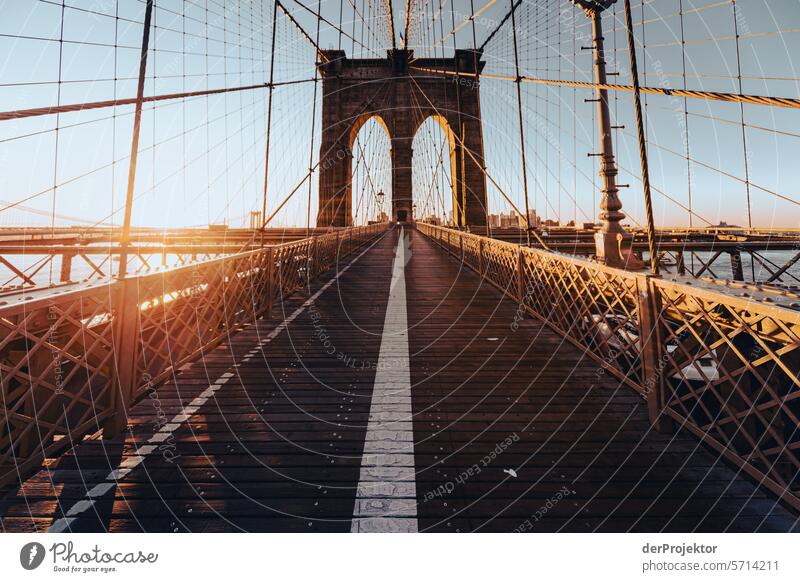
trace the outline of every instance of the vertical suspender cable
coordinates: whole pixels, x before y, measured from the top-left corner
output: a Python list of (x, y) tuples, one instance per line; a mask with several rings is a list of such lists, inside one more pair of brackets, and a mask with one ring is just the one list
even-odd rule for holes
[(633, 97), (639, 147), (647, 225), (648, 246), (650, 258), (651, 271), (653, 275), (658, 275), (658, 260), (655, 245), (655, 234), (648, 160), (647, 147), (644, 130), (636, 51), (630, 4), (630, 0), (624, 0), (624, 4), (631, 74), (634, 91)]
[[(54, 131), (55, 135), (54, 159), (53, 174), (53, 192), (51, 210), (51, 237), (55, 237), (55, 222), (58, 186), (59, 141), (60, 119), (60, 114), (56, 115)], [(64, 33), (65, 9), (65, 1), (62, 0), (60, 15), (60, 29), (59, 46), (58, 69), (57, 92), (57, 105), (61, 105), (62, 83), (63, 55)], [(53, 261), (49, 260), (49, 283), (52, 284), (53, 266)]]
[(343, 8), (344, 0), (340, 0), (339, 13), (339, 25), (338, 44), (337, 46), (338, 50), (342, 50), (342, 37), (343, 29), (342, 31), (343, 17)]
[[(476, 29), (476, 25), (474, 15), (475, 15), (474, 0), (470, 0), (470, 4), (471, 14), (474, 16), (471, 18), (473, 42), (473, 49), (477, 49)], [(477, 69), (477, 63), (476, 66)]]
[[(464, 146), (462, 142), (459, 156), (456, 163), (460, 165), (459, 179), (456, 180), (457, 198), (459, 203), (458, 218), (456, 219), (456, 209), (454, 208), (453, 212), (456, 225), (466, 228), (467, 224), (466, 203), (467, 205), (466, 178), (466, 160), (464, 154)], [(455, 57), (457, 49), (457, 43), (456, 34), (453, 34), (453, 46), (455, 65), (456, 81), (456, 103), (458, 128), (456, 133), (460, 136), (460, 141), (465, 142), (466, 138), (465, 126), (462, 120), (461, 101), (461, 84), (458, 79), (460, 73), (458, 61)], [(453, 28), (455, 28), (455, 13), (454, 2), (451, 2), (451, 23)], [(444, 41), (442, 41), (443, 50), (444, 52)]]
[[(577, 87), (573, 87), (572, 123), (573, 137), (573, 160), (577, 162)], [(573, 55), (572, 53), (573, 82), (577, 81), (577, 19), (573, 16), (572, 20), (573, 26), (572, 43)], [(575, 227), (577, 231), (578, 227), (577, 200), (578, 195), (577, 184), (578, 170), (576, 165), (573, 169), (573, 204)]]
[[(318, 71), (315, 66), (314, 86), (311, 123), (311, 138), (309, 164), (309, 174), (314, 172), (313, 160), (315, 140), (316, 118), (316, 106), (319, 78)], [(306, 237), (310, 237), (311, 201), (313, 180), (309, 179), (308, 187)], [(318, 0), (317, 13), (317, 22), (314, 46), (318, 47), (319, 43), (321, 20), (321, 0)], [(347, 219), (344, 224), (349, 225)]]
[[(684, 147), (687, 164), (688, 222), (691, 229), (693, 225), (693, 199), (692, 176), (691, 155), (689, 133), (688, 98), (684, 96), (683, 100), (684, 110)], [(687, 75), (684, 16), (683, 5), (683, 0), (679, 0), (679, 11), (681, 38), (682, 66), (683, 84), (683, 88), (687, 90)]]
[(391, 0), (387, 0), (388, 21), (389, 27), (389, 32), (391, 39), (391, 45), (393, 50), (397, 49), (396, 43), (394, 26), (393, 9)]
[(528, 190), (527, 167), (525, 144), (524, 123), (522, 111), (521, 80), (519, 65), (516, 18), (515, 14), (516, 10), (516, 4), (512, 1), (511, 14), (513, 43), (514, 47), (514, 60), (515, 64), (518, 114), (522, 165), (523, 185), (525, 204), (526, 242), (527, 246), (531, 247), (531, 228)]
[(120, 262), (118, 274), (119, 278), (125, 278), (127, 271), (128, 247), (130, 243), (130, 234), (133, 200), (141, 123), (143, 98), (151, 24), (154, 0), (146, 0), (145, 13), (143, 27), (143, 34), (135, 109), (133, 130), (124, 215), (122, 229)]
[[(742, 136), (743, 154), (745, 177), (748, 228), (752, 230), (753, 226), (752, 221), (750, 180), (749, 173), (749, 166), (746, 128), (744, 114), (744, 104), (740, 101), (741, 130)], [(740, 94), (743, 94), (743, 87), (740, 48), (740, 39), (738, 18), (736, 0), (731, 0), (733, 11), (734, 28), (737, 63), (738, 89)]]
[(262, 222), (261, 227), (262, 233), (261, 237), (262, 247), (264, 238), (263, 232), (266, 226), (268, 186), (270, 155), (271, 123), (274, 86), (274, 68), (276, 40), (277, 12), (278, 8), (276, 2), (273, 7), (272, 30), (270, 65), (268, 104), (267, 109), (266, 141), (265, 150), (265, 165), (262, 208)]

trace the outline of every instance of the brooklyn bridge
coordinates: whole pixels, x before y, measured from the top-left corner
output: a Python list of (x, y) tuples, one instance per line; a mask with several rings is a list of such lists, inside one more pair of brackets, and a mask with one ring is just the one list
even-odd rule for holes
[(0, 26), (0, 436), (0, 527), (2, 532), (473, 532), (787, 532), (800, 530), (800, 176), (796, 158), (800, 137), (800, 12), (796, 3), (743, 0), (322, 0), (28, 0), (6, 4)]

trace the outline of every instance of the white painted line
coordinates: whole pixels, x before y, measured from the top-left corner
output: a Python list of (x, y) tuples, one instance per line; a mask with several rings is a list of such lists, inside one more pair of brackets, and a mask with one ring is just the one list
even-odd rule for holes
[(351, 528), (352, 532), (418, 532), (410, 374), (405, 274), (405, 265), (409, 256), (404, 231), (402, 227), (393, 263), (390, 290), (370, 408), (370, 412)]
[[(147, 456), (158, 450), (158, 446), (149, 444), (140, 446), (136, 452), (136, 456), (129, 457), (120, 463), (118, 468), (109, 472), (104, 481), (96, 485), (86, 493), (86, 497), (72, 505), (63, 518), (59, 518), (52, 523), (47, 532), (61, 533), (69, 530), (76, 517), (94, 506), (96, 497), (100, 497), (115, 487), (117, 482), (129, 474), (131, 470), (143, 462)], [(161, 427), (147, 442), (152, 443), (160, 443), (165, 441), (201, 406), (236, 374), (227, 371), (222, 374), (186, 407), (167, 424)], [(295, 319), (300, 315), (353, 265), (381, 239), (377, 239), (340, 270), (316, 292), (269, 333), (252, 351), (257, 352), (262, 351), (260, 347), (275, 338)], [(236, 368), (240, 364), (234, 363), (231, 367)]]

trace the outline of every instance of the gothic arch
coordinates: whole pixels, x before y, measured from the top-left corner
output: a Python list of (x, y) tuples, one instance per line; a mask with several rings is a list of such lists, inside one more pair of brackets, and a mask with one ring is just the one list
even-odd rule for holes
[(353, 200), (353, 162), (357, 157), (357, 152), (354, 151), (355, 143), (359, 133), (369, 121), (374, 119), (384, 130), (389, 141), (390, 153), (391, 158), (391, 133), (389, 127), (381, 113), (371, 112), (366, 112), (356, 117), (352, 124), (349, 133), (347, 152), (348, 166), (352, 169), (348, 173), (345, 194), (340, 203), (345, 205), (348, 213), (346, 217), (348, 225), (352, 224), (353, 214), (352, 202)]
[[(431, 116), (444, 128), (451, 146), (452, 175), (455, 184), (454, 213), (458, 225), (481, 229), (486, 225), (486, 189), (482, 155), (483, 148), (478, 81), (473, 78), (423, 72), (427, 69), (462, 71), (471, 75), (483, 68), (479, 50), (457, 50), (453, 59), (414, 59), (412, 67), (413, 50), (390, 50), (386, 59), (348, 59), (342, 50), (327, 50), (318, 66), (323, 80), (322, 133), (320, 149), (319, 200), (318, 227), (351, 225), (352, 207), (352, 147), (359, 130), (368, 119), (376, 117), (388, 132), (391, 146), (392, 182), (392, 220), (402, 222), (412, 219), (412, 143), (418, 127)], [(414, 95), (421, 91), (431, 102), (429, 110), (421, 115)], [(462, 142), (476, 157), (464, 155)]]
[(448, 155), (450, 162), (450, 174), (452, 182), (452, 190), (451, 192), (454, 221), (459, 224), (464, 224), (464, 202), (465, 198), (463, 190), (464, 181), (457, 181), (459, 161), (458, 158), (458, 153), (462, 149), (457, 147), (457, 142), (455, 133), (450, 122), (444, 116), (437, 112), (429, 112), (427, 115), (421, 116), (414, 129), (413, 136), (414, 140), (427, 120), (432, 120), (440, 127), (444, 134), (448, 144)]
[(392, 137), (390, 129), (384, 118), (385, 113), (371, 112), (366, 112), (356, 117), (349, 132), (348, 148), (352, 151), (352, 147), (358, 134), (361, 129), (369, 120), (374, 118), (383, 128), (391, 141)]

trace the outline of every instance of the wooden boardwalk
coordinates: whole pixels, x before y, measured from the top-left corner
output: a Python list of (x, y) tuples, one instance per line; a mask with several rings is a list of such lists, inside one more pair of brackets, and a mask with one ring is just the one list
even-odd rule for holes
[[(687, 435), (663, 435), (650, 430), (644, 403), (636, 394), (600, 373), (597, 365), (539, 322), (527, 318), (514, 330), (516, 306), (417, 232), (407, 231), (405, 263), (408, 362), (381, 362), (383, 336), (399, 233), (395, 228), (364, 252), (275, 309), (272, 320), (260, 320), (242, 330), (133, 409), (128, 434), (116, 441), (88, 440), (47, 466), (0, 501), (2, 531), (350, 531), (358, 498), (368, 496), (370, 505), (421, 531), (798, 531), (797, 518)], [(369, 429), (383, 417), (371, 406), (400, 402), (401, 396), (374, 398), (376, 371), (384, 365), (393, 380), (409, 378), (413, 419), (391, 419), (381, 432), (389, 450), (395, 438), (398, 452), (368, 458), (364, 451)], [(364, 463), (379, 484), (364, 492)], [(411, 477), (397, 467), (412, 459)], [(397, 483), (380, 482), (394, 474)]]

